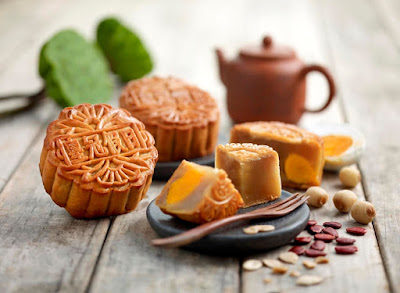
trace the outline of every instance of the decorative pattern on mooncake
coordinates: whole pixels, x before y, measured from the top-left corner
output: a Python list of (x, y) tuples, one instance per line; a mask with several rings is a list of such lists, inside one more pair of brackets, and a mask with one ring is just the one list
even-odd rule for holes
[(50, 195), (55, 203), (67, 210), (73, 217), (88, 218), (122, 214), (134, 210), (139, 202), (146, 193), (151, 181), (157, 159), (157, 151), (154, 145), (154, 139), (150, 133), (146, 131), (144, 125), (125, 110), (116, 108), (103, 104), (94, 105), (82, 104), (74, 107), (69, 107), (62, 110), (57, 120), (53, 121), (48, 127), (39, 165), (45, 189)]
[(279, 164), (279, 158), (277, 152), (270, 147), (265, 145), (258, 145), (250, 143), (232, 143), (224, 145), (217, 145), (215, 163), (216, 168), (225, 170), (234, 185), (240, 193), (244, 201), (244, 207), (248, 207), (254, 205), (263, 203), (274, 200), (280, 197), (281, 193), (281, 182)]
[(128, 110), (132, 115), (140, 120), (146, 125), (146, 129), (154, 136), (159, 154), (159, 161), (170, 161), (200, 157), (204, 156), (213, 152), (218, 138), (219, 118), (219, 111), (215, 100), (206, 92), (194, 86), (187, 84), (181, 80), (172, 77), (168, 78), (152, 77), (138, 80), (132, 81), (126, 86), (120, 98), (120, 106)]
[(233, 127), (231, 131), (231, 142), (263, 144), (271, 147), (279, 154), (281, 178), (283, 186), (305, 189), (311, 186), (319, 186), (322, 178), (324, 162), (323, 143), (322, 138), (317, 135), (293, 125), (279, 122), (248, 122), (246, 123), (238, 124)]
[(231, 216), (235, 214), (239, 208), (243, 206), (243, 201), (239, 193), (235, 188), (224, 170), (217, 169), (207, 166), (203, 166), (183, 160), (163, 189), (157, 199), (156, 203), (164, 213), (172, 215), (193, 223), (203, 223)]

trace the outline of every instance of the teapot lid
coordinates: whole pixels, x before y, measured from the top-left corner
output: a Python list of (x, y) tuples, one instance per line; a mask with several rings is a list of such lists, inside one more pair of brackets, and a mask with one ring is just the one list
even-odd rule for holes
[(262, 59), (266, 60), (266, 59), (270, 60), (275, 59), (283, 59), (295, 57), (295, 51), (289, 47), (285, 46), (279, 45), (274, 44), (270, 35), (263, 38), (262, 46), (254, 46), (243, 48), (240, 52), (240, 57), (255, 59)]

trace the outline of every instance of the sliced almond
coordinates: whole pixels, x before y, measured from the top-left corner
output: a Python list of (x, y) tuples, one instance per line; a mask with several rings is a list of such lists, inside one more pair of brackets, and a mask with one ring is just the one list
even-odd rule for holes
[(316, 263), (312, 261), (304, 260), (303, 263), (304, 267), (306, 267), (308, 269), (312, 269), (316, 267)]
[(265, 278), (263, 279), (264, 283), (266, 283), (267, 284), (272, 282), (272, 279), (270, 278)]
[(274, 259), (264, 259), (261, 261), (265, 264), (264, 265), (270, 268), (273, 268), (279, 266), (283, 266), (283, 263), (281, 261)]
[(323, 256), (320, 256), (315, 258), (315, 263), (320, 264), (325, 264), (329, 263), (329, 259)]
[(322, 282), (323, 280), (323, 278), (315, 275), (302, 275), (296, 280), (296, 284), (298, 285), (305, 286), (310, 286), (318, 284)]
[(254, 226), (248, 226), (250, 227), (243, 228), (243, 232), (246, 234), (257, 234), (259, 231), (259, 229), (257, 225), (252, 225)]
[(283, 266), (277, 266), (272, 268), (272, 272), (275, 274), (284, 274), (288, 271), (288, 267), (281, 265)]
[(275, 226), (271, 225), (255, 225), (258, 227), (258, 231), (261, 232), (269, 232), (275, 230)]
[(285, 252), (280, 254), (279, 257), (280, 260), (287, 263), (293, 264), (297, 263), (299, 257), (298, 256), (298, 255), (293, 252), (288, 251), (290, 252)]
[(262, 262), (260, 260), (254, 259), (250, 259), (246, 261), (245, 261), (242, 266), (243, 268), (244, 269), (248, 271), (254, 271), (260, 269), (262, 266)]
[(292, 271), (288, 274), (292, 277), (299, 277), (300, 276), (300, 272), (298, 271)]

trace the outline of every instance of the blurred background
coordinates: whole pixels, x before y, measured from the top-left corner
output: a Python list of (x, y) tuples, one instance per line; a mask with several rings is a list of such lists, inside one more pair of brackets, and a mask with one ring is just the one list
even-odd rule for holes
[[(154, 0), (146, 1), (136, 1), (42, 0), (19, 0), (15, 1), (0, 1), (0, 79), (0, 95), (16, 92), (33, 92), (40, 88), (42, 83), (37, 70), (38, 54), (43, 43), (59, 30), (72, 27), (89, 39), (94, 40), (96, 27), (101, 19), (108, 16), (118, 17), (140, 35), (153, 57), (155, 65), (152, 73), (163, 76), (172, 75), (182, 78), (207, 90), (224, 106), (225, 90), (219, 78), (214, 48), (221, 47), (229, 57), (235, 57), (241, 47), (251, 44), (260, 45), (264, 35), (271, 35), (277, 43), (292, 46), (306, 63), (320, 63), (327, 66), (335, 73), (329, 54), (329, 48), (323, 33), (324, 20), (322, 12), (323, 8), (318, 6), (316, 1), (300, 1), (296, 0), (282, 1), (210, 1), (183, 1), (179, 0), (165, 1)], [(316, 73), (309, 76), (307, 104), (312, 108), (322, 104), (327, 94), (327, 89), (324, 78)], [(117, 86), (114, 100), (110, 104), (117, 105), (117, 98), (121, 88)]]

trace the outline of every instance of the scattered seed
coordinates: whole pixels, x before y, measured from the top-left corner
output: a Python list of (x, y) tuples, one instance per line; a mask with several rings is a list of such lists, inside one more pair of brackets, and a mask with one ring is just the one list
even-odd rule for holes
[(300, 255), (304, 254), (304, 253), (306, 249), (304, 247), (300, 246), (294, 246), (288, 251), (293, 252), (298, 255)]
[(317, 241), (314, 241), (310, 247), (312, 249), (322, 251), (325, 249), (325, 242), (320, 240), (315, 240)]
[(278, 267), (273, 267), (272, 270), (273, 273), (276, 274), (285, 274), (288, 270), (289, 269), (285, 266), (276, 266)]
[(272, 279), (270, 278), (265, 278), (263, 279), (264, 283), (266, 283), (267, 284), (272, 282)]
[(279, 257), (280, 260), (286, 263), (295, 264), (298, 260), (299, 257), (298, 256), (296, 253), (292, 252), (288, 251), (290, 252), (285, 252), (280, 254)]
[(248, 226), (250, 227), (243, 228), (243, 232), (246, 234), (257, 234), (259, 231), (259, 227), (258, 229), (257, 225), (252, 225), (254, 226)]
[(317, 221), (313, 220), (309, 220), (307, 224), (307, 226), (312, 226), (317, 224)]
[(304, 267), (306, 267), (308, 269), (314, 269), (316, 267), (316, 263), (312, 261), (304, 260), (303, 263)]
[(358, 251), (358, 248), (355, 246), (336, 246), (335, 249), (337, 254), (353, 254)]
[(298, 278), (296, 282), (297, 285), (305, 286), (309, 286), (318, 284), (322, 282), (323, 280), (323, 278), (318, 276), (312, 275), (303, 275)]
[(335, 236), (329, 234), (325, 234), (319, 233), (321, 234), (316, 234), (314, 235), (315, 239), (324, 241), (325, 242), (330, 242), (336, 238)]
[(311, 237), (296, 237), (294, 240), (297, 245), (301, 245), (310, 243), (312, 239)]
[(324, 228), (322, 232), (326, 234), (329, 234), (335, 237), (336, 239), (339, 236), (337, 231), (333, 228), (331, 227), (327, 227), (325, 228)]
[(300, 276), (300, 272), (298, 271), (292, 271), (288, 274), (292, 277), (299, 277)]
[(305, 254), (309, 257), (313, 257), (324, 256), (327, 254), (324, 252), (319, 250), (311, 249), (307, 249), (305, 252)]
[(315, 262), (318, 264), (325, 264), (329, 263), (329, 259), (323, 256), (319, 256), (315, 258)]
[(340, 229), (342, 226), (342, 224), (338, 222), (332, 221), (328, 221), (330, 222), (325, 222), (324, 221), (323, 226), (335, 228), (333, 229)]
[(365, 228), (359, 227), (349, 227), (351, 228), (347, 228), (346, 231), (351, 234), (356, 235), (362, 235), (366, 234), (367, 230)]
[(258, 227), (258, 231), (261, 232), (269, 232), (275, 230), (275, 226), (271, 225), (255, 225)]
[(315, 224), (317, 225), (315, 225), (309, 227), (309, 231), (312, 235), (313, 234), (321, 233), (324, 228), (323, 226), (319, 225)]
[(356, 242), (356, 240), (351, 238), (339, 237), (336, 239), (336, 243), (339, 245), (351, 245)]
[(246, 261), (245, 261), (242, 266), (244, 267), (242, 268), (248, 271), (254, 271), (260, 269), (262, 266), (262, 262), (260, 260), (254, 259), (250, 259)]
[(265, 264), (264, 265), (270, 268), (279, 267), (279, 266), (283, 266), (282, 262), (278, 260), (274, 259), (264, 259), (261, 261)]

